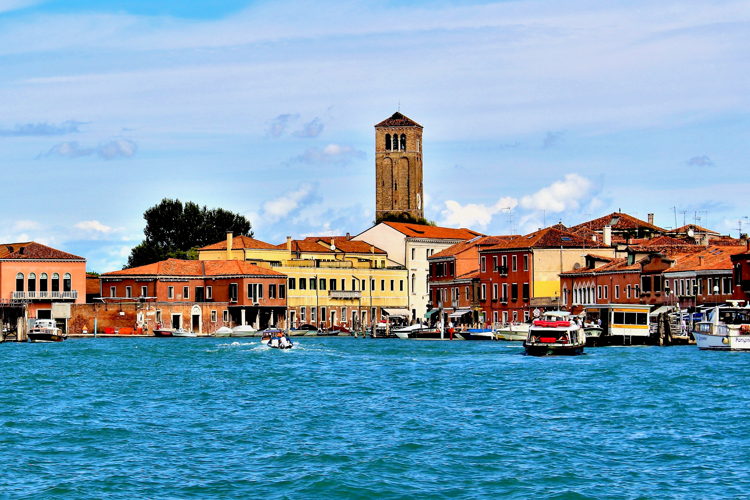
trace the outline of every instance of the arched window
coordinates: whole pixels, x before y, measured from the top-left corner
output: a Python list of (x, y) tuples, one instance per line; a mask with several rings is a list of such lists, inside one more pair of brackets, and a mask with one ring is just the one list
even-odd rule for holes
[(39, 285), (39, 291), (42, 292), (47, 292), (48, 290), (48, 274), (43, 272), (40, 276)]
[(416, 275), (413, 273), (412, 272), (411, 279), (411, 290), (412, 294), (415, 294), (416, 279)]
[(64, 292), (68, 292), (72, 290), (71, 276), (68, 272), (64, 275), (63, 284), (63, 290)]
[(401, 134), (400, 139), (400, 150), (405, 151), (406, 149), (406, 138), (405, 134)]
[(60, 283), (59, 274), (57, 273), (53, 273), (52, 277), (51, 286), (51, 290), (52, 292), (56, 292), (60, 291)]
[(391, 150), (391, 136), (390, 134), (386, 134), (385, 139), (385, 149), (387, 150)]
[(18, 273), (16, 277), (16, 291), (20, 292), (24, 291), (24, 277), (23, 273)]
[(31, 292), (35, 292), (36, 290), (36, 274), (34, 273), (30, 273), (28, 277), (28, 280), (27, 291)]

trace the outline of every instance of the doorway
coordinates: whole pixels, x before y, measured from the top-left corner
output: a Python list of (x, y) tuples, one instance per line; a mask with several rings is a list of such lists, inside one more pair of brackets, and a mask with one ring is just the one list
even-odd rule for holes
[(179, 314), (172, 314), (171, 317), (171, 321), (172, 327), (173, 329), (177, 329), (181, 328), (181, 315)]

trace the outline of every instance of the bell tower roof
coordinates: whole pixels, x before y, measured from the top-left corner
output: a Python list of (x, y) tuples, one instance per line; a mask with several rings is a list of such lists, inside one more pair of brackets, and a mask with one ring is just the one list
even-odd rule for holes
[(414, 127), (423, 128), (421, 125), (409, 118), (399, 112), (395, 112), (392, 116), (386, 119), (375, 125), (376, 128), (381, 127)]

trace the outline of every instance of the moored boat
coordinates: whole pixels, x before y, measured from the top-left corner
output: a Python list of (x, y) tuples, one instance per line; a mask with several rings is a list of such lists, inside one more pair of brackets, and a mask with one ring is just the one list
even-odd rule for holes
[(259, 335), (258, 330), (250, 325), (241, 325), (233, 328), (230, 337), (254, 337)]
[(729, 306), (717, 306), (709, 313), (707, 320), (698, 322), (695, 326), (693, 332), (698, 349), (706, 350), (750, 351), (750, 306), (738, 307), (738, 301), (731, 301)]
[(410, 326), (398, 329), (392, 330), (392, 333), (397, 337), (401, 339), (432, 339), (449, 338), (444, 336), (439, 328), (430, 327), (420, 324), (416, 324)]
[(505, 323), (495, 330), (495, 340), (512, 341), (525, 341), (528, 335), (530, 324), (528, 323)]
[(40, 319), (35, 321), (34, 325), (30, 330), (27, 335), (29, 342), (59, 342), (64, 340), (68, 337), (56, 326), (55, 320), (49, 319)]
[(216, 330), (213, 335), (216, 337), (230, 337), (232, 333), (232, 329), (224, 326)]
[(495, 336), (495, 332), (490, 328), (481, 329), (479, 328), (471, 328), (464, 330), (458, 330), (454, 333), (454, 337), (459, 337), (465, 340), (494, 340)]
[(197, 337), (197, 336), (196, 332), (189, 330), (178, 328), (172, 332), (172, 336), (175, 337)]
[(579, 355), (583, 353), (586, 340), (583, 328), (575, 322), (570, 319), (570, 314), (563, 311), (550, 311), (543, 313), (542, 319), (534, 320), (529, 328), (528, 337), (524, 342), (525, 354), (536, 356), (559, 355)]

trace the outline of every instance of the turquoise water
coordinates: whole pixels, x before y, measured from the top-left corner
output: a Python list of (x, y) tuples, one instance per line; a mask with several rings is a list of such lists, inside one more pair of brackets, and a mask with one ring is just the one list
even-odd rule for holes
[(0, 498), (170, 498), (201, 497), (330, 498), (469, 498), (506, 496), (510, 498), (712, 498), (745, 497), (750, 493), (750, 430), (749, 400), (750, 354), (703, 352), (692, 346), (589, 349), (584, 357), (534, 359), (521, 355), (521, 346), (499, 342), (430, 342), (341, 338), (302, 338), (291, 351), (270, 350), (249, 339), (111, 339), (69, 340), (60, 344), (0, 344)]

